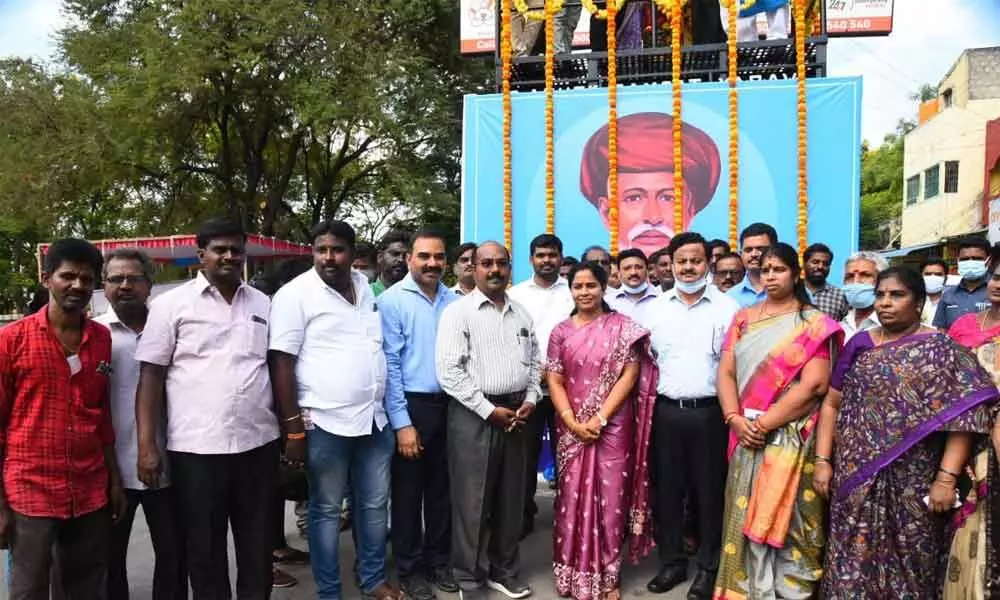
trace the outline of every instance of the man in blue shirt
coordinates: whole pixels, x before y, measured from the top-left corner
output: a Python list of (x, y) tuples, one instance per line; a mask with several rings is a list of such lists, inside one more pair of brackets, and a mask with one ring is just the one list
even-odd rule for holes
[(396, 285), (388, 289), (378, 298), (387, 368), (386, 406), (405, 405), (407, 409), (392, 426), (397, 429), (398, 447), (392, 463), (391, 539), (401, 586), (411, 600), (431, 600), (436, 597), (427, 582), (450, 594), (459, 591), (449, 569), (451, 526), (446, 437), (448, 399), (438, 383), (435, 366), (435, 346), (439, 317), (446, 306), (459, 297), (440, 281), (446, 266), (446, 246), (442, 235), (429, 231), (420, 231), (411, 239), (407, 256), (408, 274)]
[(933, 326), (946, 332), (956, 320), (963, 315), (987, 309), (990, 305), (987, 299), (987, 273), (990, 261), (990, 246), (987, 240), (979, 236), (970, 236), (960, 241), (958, 247), (958, 271), (962, 278), (958, 285), (945, 288), (941, 296), (933, 321)]
[(766, 249), (778, 242), (777, 233), (772, 226), (762, 223), (753, 223), (744, 229), (740, 235), (740, 248), (741, 256), (746, 272), (745, 278), (726, 293), (738, 302), (741, 307), (748, 307), (764, 299), (766, 295), (761, 280), (761, 257)]

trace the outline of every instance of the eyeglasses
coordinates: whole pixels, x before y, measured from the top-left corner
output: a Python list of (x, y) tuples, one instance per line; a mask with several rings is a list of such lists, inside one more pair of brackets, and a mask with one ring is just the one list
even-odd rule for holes
[(726, 277), (730, 278), (735, 279), (739, 278), (740, 274), (740, 270), (718, 270), (714, 272), (717, 275), (726, 278)]
[(477, 262), (478, 266), (488, 269), (495, 268), (508, 268), (510, 265), (510, 261), (507, 259), (482, 259)]
[(129, 275), (127, 276), (119, 275), (114, 275), (105, 278), (105, 282), (112, 285), (119, 286), (126, 282), (130, 285), (134, 285), (147, 282), (146, 276)]

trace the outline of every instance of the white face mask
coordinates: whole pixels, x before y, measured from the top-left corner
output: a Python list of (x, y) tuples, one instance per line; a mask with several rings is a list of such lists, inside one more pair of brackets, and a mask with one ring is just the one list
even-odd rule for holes
[(945, 277), (938, 275), (926, 275), (923, 277), (925, 284), (926, 292), (929, 294), (936, 294), (942, 292), (945, 282)]
[(622, 282), (621, 286), (627, 293), (634, 294), (639, 294), (645, 292), (648, 287), (648, 280), (643, 280), (639, 285), (634, 287)]
[(675, 278), (674, 287), (681, 292), (688, 294), (693, 294), (698, 292), (707, 286), (708, 280), (708, 275), (707, 273), (699, 279), (692, 282), (685, 282), (679, 279)]

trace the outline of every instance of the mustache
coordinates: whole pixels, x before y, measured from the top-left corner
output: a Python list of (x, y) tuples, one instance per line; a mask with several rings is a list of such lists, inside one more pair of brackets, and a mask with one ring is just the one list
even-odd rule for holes
[(638, 223), (629, 229), (626, 235), (627, 238), (630, 242), (643, 234), (649, 232), (656, 232), (666, 236), (672, 239), (674, 237), (674, 233), (673, 229), (662, 225), (653, 225), (646, 223)]
[(443, 269), (439, 267), (426, 267), (422, 269), (422, 273), (442, 273)]

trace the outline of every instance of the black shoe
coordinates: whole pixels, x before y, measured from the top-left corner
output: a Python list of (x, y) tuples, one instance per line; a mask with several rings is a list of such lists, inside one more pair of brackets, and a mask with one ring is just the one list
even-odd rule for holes
[(510, 576), (508, 577), (491, 577), (487, 582), (488, 587), (503, 594), (509, 598), (516, 600), (530, 596), (533, 590), (528, 586), (514, 577)]
[(693, 582), (687, 594), (687, 600), (711, 600), (717, 572), (698, 569)]
[(459, 595), (459, 600), (488, 600), (489, 595), (484, 585), (479, 587), (469, 588), (461, 588), (458, 593)]
[(418, 575), (411, 575), (413, 576), (400, 577), (399, 581), (400, 587), (406, 595), (409, 600), (435, 600), (436, 596), (430, 586), (424, 578)]
[(647, 590), (652, 593), (657, 594), (662, 594), (669, 591), (687, 579), (687, 572), (686, 567), (676, 566), (670, 567), (663, 567), (658, 573), (647, 585)]
[(434, 567), (428, 575), (428, 581), (435, 585), (441, 591), (447, 593), (458, 593), (459, 587), (454, 578), (452, 570), (446, 567)]

